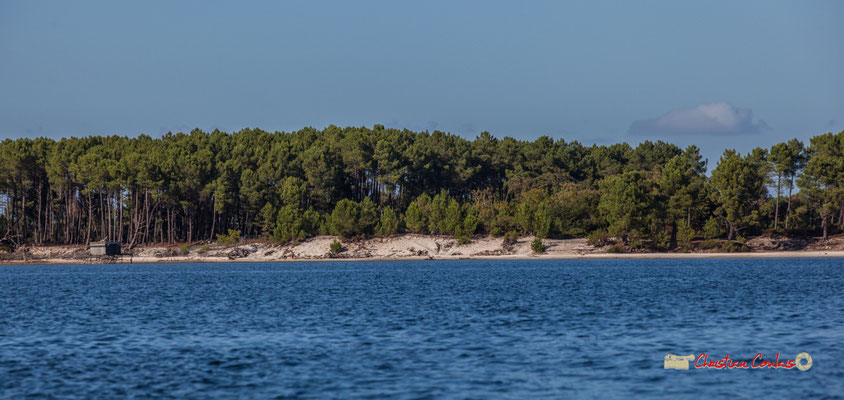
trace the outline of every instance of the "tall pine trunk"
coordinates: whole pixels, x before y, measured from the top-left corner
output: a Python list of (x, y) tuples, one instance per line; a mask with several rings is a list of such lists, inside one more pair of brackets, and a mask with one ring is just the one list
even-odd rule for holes
[(822, 236), (823, 241), (827, 241), (828, 239), (828, 222), (829, 216), (822, 215), (821, 217), (821, 221), (823, 233), (823, 238)]
[(88, 197), (88, 206), (89, 206), (86, 237), (86, 242), (85, 240), (86, 245), (90, 243), (92, 223), (93, 221), (93, 192)]
[(790, 213), (792, 198), (792, 192), (794, 184), (794, 175), (792, 175), (791, 178), (791, 184), (789, 188), (788, 204), (786, 213), (785, 230), (788, 231), (790, 217)]
[(777, 173), (777, 195), (775, 207), (775, 221), (774, 230), (776, 231), (778, 227), (779, 208), (780, 202), (781, 179), (781, 173)]
[(39, 182), (38, 197), (37, 223), (36, 242), (39, 246), (43, 243), (42, 238), (42, 208), (43, 182)]

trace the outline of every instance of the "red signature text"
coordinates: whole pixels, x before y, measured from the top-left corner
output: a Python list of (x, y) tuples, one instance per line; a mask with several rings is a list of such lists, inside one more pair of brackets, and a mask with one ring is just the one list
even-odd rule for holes
[(780, 360), (780, 354), (777, 352), (774, 360), (766, 360), (762, 359), (762, 353), (757, 353), (749, 363), (745, 360), (732, 360), (729, 355), (719, 359), (712, 360), (708, 359), (707, 353), (702, 353), (695, 359), (695, 368), (731, 369), (737, 368), (746, 369), (768, 368), (781, 369), (791, 369), (795, 367), (796, 363), (794, 359), (786, 359)]

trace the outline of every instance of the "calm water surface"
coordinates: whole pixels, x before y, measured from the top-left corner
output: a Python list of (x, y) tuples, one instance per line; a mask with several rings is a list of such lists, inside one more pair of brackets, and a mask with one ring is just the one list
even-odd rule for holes
[[(844, 395), (844, 259), (720, 259), (706, 260), (470, 261), (211, 264), (0, 266), (0, 397), (91, 398), (151, 397), (204, 398), (426, 398), (701, 397), (705, 396), (825, 398)], [(751, 360), (755, 354), (792, 359), (800, 352), (809, 352), (815, 365), (809, 370), (664, 370), (664, 354), (702, 354)]]

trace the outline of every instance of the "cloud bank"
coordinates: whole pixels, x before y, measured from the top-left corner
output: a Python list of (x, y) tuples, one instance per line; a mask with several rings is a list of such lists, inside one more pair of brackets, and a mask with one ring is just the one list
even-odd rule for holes
[(648, 135), (652, 134), (671, 135), (733, 135), (757, 133), (768, 128), (767, 124), (762, 120), (753, 123), (752, 109), (736, 107), (726, 102), (719, 102), (710, 104), (699, 105), (695, 107), (675, 110), (656, 118), (634, 121), (627, 132), (631, 135)]

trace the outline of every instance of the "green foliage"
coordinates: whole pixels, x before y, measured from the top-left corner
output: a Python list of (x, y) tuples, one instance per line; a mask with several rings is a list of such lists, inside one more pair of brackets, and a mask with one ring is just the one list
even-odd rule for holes
[(341, 242), (337, 240), (333, 240), (331, 244), (329, 249), (332, 254), (338, 254), (340, 253), (344, 250)]
[(377, 218), (374, 203), (367, 197), (360, 204), (348, 199), (340, 200), (335, 207), (331, 217), (331, 229), (332, 233), (343, 238), (348, 238), (371, 234), (377, 222)]
[(261, 231), (263, 235), (267, 235), (272, 234), (273, 230), (275, 229), (277, 216), (278, 212), (273, 204), (268, 202), (261, 209), (258, 215), (258, 218), (261, 224)]
[(626, 253), (628, 252), (626, 247), (621, 243), (617, 243), (607, 248), (606, 252), (611, 254)]
[(595, 231), (588, 235), (587, 240), (587, 244), (591, 246), (600, 247), (605, 246), (614, 242), (614, 236), (607, 231), (599, 230), (600, 231)]
[(305, 205), (307, 193), (305, 182), (296, 177), (287, 177), (283, 182), (280, 189), (280, 196), (281, 204), (295, 208), (299, 208)]
[(552, 221), (552, 229), (562, 236), (575, 237), (583, 237), (596, 228), (598, 214), (597, 207), (600, 196), (599, 191), (594, 189), (587, 185), (578, 185), (571, 183), (566, 183), (549, 199), (549, 211)]
[(711, 249), (715, 249), (720, 247), (720, 243), (717, 241), (713, 239), (708, 239), (701, 244), (701, 249), (709, 250)]
[(807, 201), (817, 213), (819, 217), (823, 238), (828, 239), (830, 227), (837, 213), (839, 219), (837, 224), (839, 230), (844, 229), (844, 131), (837, 134), (828, 133), (811, 138), (809, 150), (809, 160), (798, 183), (802, 193), (806, 196)]
[(275, 228), (273, 230), (273, 238), (280, 243), (286, 243), (291, 241), (299, 235), (301, 226), (301, 219), (298, 213), (298, 208), (289, 205), (281, 208), (278, 213), (276, 220)]
[(812, 214), (807, 205), (806, 204), (802, 204), (794, 208), (792, 216), (793, 221), (791, 226), (797, 226), (806, 227), (810, 225), (809, 219)]
[(228, 234), (217, 234), (217, 243), (227, 247), (232, 246), (240, 242), (241, 238), (241, 230), (228, 229)]
[(705, 202), (701, 201), (704, 196), (706, 179), (705, 175), (706, 163), (702, 158), (696, 146), (689, 146), (683, 153), (670, 159), (662, 170), (658, 182), (659, 194), (662, 199), (667, 199), (667, 205), (663, 202), (658, 202), (669, 219), (675, 221), (684, 220), (688, 223), (704, 208)]
[(767, 166), (765, 151), (758, 149), (742, 157), (733, 150), (726, 150), (712, 174), (711, 180), (712, 198), (718, 207), (718, 211), (724, 216), (729, 227), (727, 238), (730, 240), (745, 229), (759, 223), (759, 209), (760, 199), (764, 199), (767, 192), (766, 186)]
[(531, 243), (531, 250), (535, 253), (539, 254), (540, 253), (544, 253), (547, 247), (543, 244), (541, 239), (539, 237), (535, 237)]
[(533, 225), (532, 230), (535, 235), (542, 238), (548, 237), (551, 231), (552, 220), (547, 204), (543, 202), (537, 209), (534, 213), (533, 220)]
[(187, 256), (190, 252), (190, 247), (191, 247), (189, 243), (186, 243), (179, 246), (179, 251), (180, 255), (185, 256)]
[[(7, 238), (9, 230), (9, 226), (8, 221), (5, 215), (0, 215), (0, 238)], [(0, 250), (9, 251), (12, 250), (5, 250), (6, 247), (9, 247), (9, 244), (0, 242)]]
[(724, 242), (721, 248), (722, 251), (730, 253), (739, 252), (745, 252), (750, 251), (749, 247), (745, 244), (738, 241), (733, 241), (727, 240), (729, 241)]
[(633, 249), (643, 249), (647, 247), (648, 243), (644, 240), (640, 238), (634, 238), (636, 239), (631, 239), (626, 246), (627, 247), (623, 246), (622, 247)]
[(717, 219), (715, 217), (711, 217), (707, 219), (707, 220), (704, 226), (704, 237), (707, 239), (713, 239), (721, 237), (723, 234), (723, 230)]
[(383, 211), (379, 222), (376, 228), (376, 233), (378, 236), (385, 237), (389, 236), (394, 235), (399, 232), (399, 227), (400, 221), (398, 215), (390, 207), (386, 207)]
[(426, 194), (422, 194), (409, 205), (406, 214), (406, 223), (407, 227), (411, 232), (423, 234), (428, 233), (429, 222), (428, 217), (431, 212), (430, 197)]
[(347, 238), (394, 234), (406, 230), (412, 233), (450, 235), (461, 240), (479, 234), (501, 236), (508, 232), (545, 238), (584, 237), (603, 231), (620, 238), (628, 248), (666, 245), (666, 235), (682, 247), (697, 228), (704, 237), (748, 237), (774, 228), (782, 232), (829, 236), (844, 230), (844, 132), (814, 136), (806, 147), (796, 138), (742, 155), (727, 150), (708, 179), (705, 162), (694, 145), (683, 150), (670, 143), (646, 141), (634, 147), (626, 143), (588, 146), (547, 137), (529, 141), (495, 137), (484, 131), (471, 141), (442, 131), (418, 132), (378, 127), (326, 127), (322, 130), (307, 128), (292, 132), (269, 132), (257, 130), (169, 133), (162, 136), (15, 139), (0, 140), (0, 196), (5, 207), (0, 218), (0, 246), (14, 248), (31, 244), (81, 244), (99, 240), (116, 240), (132, 246), (154, 243), (192, 243), (220, 238), (229, 243), (229, 229), (246, 238), (265, 237), (285, 243), (332, 232)]
[(297, 242), (318, 234), (321, 221), (321, 216), (311, 208), (303, 212), (297, 207), (292, 205), (285, 205), (279, 211), (276, 219), (276, 223), (272, 233), (273, 239), (280, 243)]
[(464, 218), (462, 224), (461, 232), (463, 237), (468, 236), (473, 236), (477, 231), (479, 225), (479, 221), (478, 210), (471, 205), (467, 204), (464, 207), (464, 213), (463, 211)]
[(607, 178), (600, 182), (601, 196), (598, 209), (604, 217), (608, 224), (608, 231), (612, 234), (621, 238), (626, 243), (629, 237), (645, 231), (649, 228), (649, 220), (654, 203), (653, 192), (654, 185), (643, 172), (633, 171)]
[(540, 237), (547, 237), (551, 231), (552, 219), (548, 204), (548, 195), (544, 190), (538, 189), (530, 189), (523, 193), (516, 209), (515, 218), (519, 226), (521, 232), (525, 234), (533, 234)]
[(677, 243), (680, 248), (684, 250), (690, 249), (690, 245), (695, 236), (695, 231), (693, 227), (686, 222), (686, 220), (680, 220), (677, 224)]
[(780, 197), (783, 186), (788, 187), (788, 196), (785, 222), (786, 221), (785, 229), (788, 229), (788, 223), (790, 220), (792, 193), (795, 178), (798, 172), (805, 167), (807, 155), (805, 151), (803, 142), (796, 139), (791, 140), (774, 145), (771, 149), (770, 158), (776, 178), (776, 192), (775, 217), (774, 228), (777, 229), (779, 220)]
[(360, 233), (358, 223), (361, 212), (359, 204), (350, 199), (343, 199), (338, 202), (333, 211), (331, 217), (331, 227), (332, 233), (344, 238), (350, 238)]
[[(427, 218), (428, 228), (428, 232), (435, 234), (444, 234), (458, 236), (464, 234), (464, 208), (454, 198), (450, 197), (446, 191), (442, 190), (439, 194), (436, 195), (430, 203), (430, 213)], [(420, 210), (424, 209), (424, 201), (420, 201)], [(425, 200), (421, 196), (419, 200)]]
[(360, 203), (360, 215), (356, 224), (357, 232), (366, 235), (372, 234), (379, 220), (376, 206), (372, 200), (368, 197), (365, 197)]
[(669, 234), (665, 231), (659, 231), (655, 236), (655, 244), (657, 248), (664, 249), (669, 249), (671, 246), (671, 238)]
[(204, 245), (197, 250), (197, 253), (201, 255), (206, 255), (209, 250), (209, 246), (205, 245)]
[(431, 202), (428, 223), (428, 231), (433, 234), (440, 234), (449, 233), (448, 228), (453, 226), (449, 223), (454, 221), (447, 221), (447, 213), (451, 200), (452, 200), (443, 189), (441, 192), (435, 196)]
[(441, 224), (443, 233), (454, 235), (462, 235), (463, 210), (459, 203), (454, 199), (449, 199), (448, 206), (446, 210), (445, 217)]
[(506, 250), (512, 250), (513, 246), (517, 243), (519, 237), (518, 233), (514, 231), (510, 231), (504, 235), (502, 243), (502, 247)]

